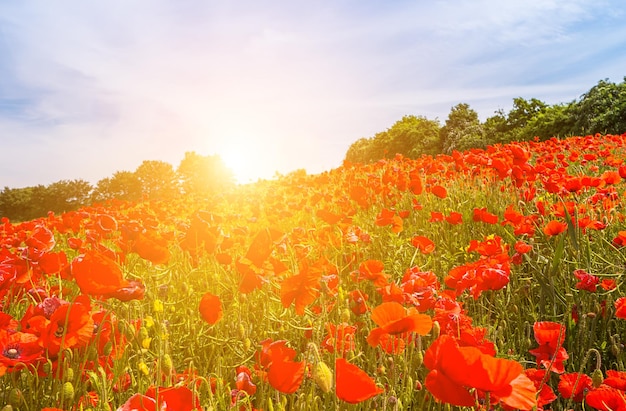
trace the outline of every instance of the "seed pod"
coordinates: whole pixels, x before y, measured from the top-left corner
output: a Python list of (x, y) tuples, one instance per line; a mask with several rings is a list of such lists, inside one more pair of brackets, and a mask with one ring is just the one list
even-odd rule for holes
[(313, 373), (313, 377), (314, 381), (323, 392), (327, 393), (331, 391), (333, 384), (333, 374), (329, 367), (324, 362), (320, 361), (315, 366)]

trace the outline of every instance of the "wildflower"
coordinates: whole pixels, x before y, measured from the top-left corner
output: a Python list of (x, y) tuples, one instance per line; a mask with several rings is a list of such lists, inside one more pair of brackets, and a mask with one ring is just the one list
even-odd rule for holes
[(373, 397), (385, 391), (376, 385), (373, 379), (368, 376), (364, 371), (357, 366), (349, 363), (343, 358), (337, 358), (335, 362), (336, 382), (336, 395), (341, 400), (353, 404), (357, 404)]

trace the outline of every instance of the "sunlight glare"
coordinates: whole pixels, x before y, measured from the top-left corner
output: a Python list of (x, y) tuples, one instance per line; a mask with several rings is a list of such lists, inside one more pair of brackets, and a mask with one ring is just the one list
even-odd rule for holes
[(233, 171), (236, 183), (243, 184), (254, 182), (261, 178), (269, 178), (272, 176), (267, 174), (265, 159), (263, 155), (264, 150), (258, 142), (251, 139), (239, 138), (232, 138), (225, 147), (220, 150), (219, 154), (226, 166)]

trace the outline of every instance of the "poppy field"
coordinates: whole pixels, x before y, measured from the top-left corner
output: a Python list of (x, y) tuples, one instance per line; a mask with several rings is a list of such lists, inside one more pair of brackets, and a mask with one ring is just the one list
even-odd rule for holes
[(3, 218), (0, 227), (0, 405), (2, 410), (452, 410), (626, 410), (625, 332), (626, 328), (626, 208), (626, 138), (626, 134), (588, 136), (515, 143), (415, 159), (398, 156), (369, 165), (349, 164), (314, 176), (301, 172), (234, 188), (205, 197), (180, 197), (176, 201), (110, 202), (20, 223)]

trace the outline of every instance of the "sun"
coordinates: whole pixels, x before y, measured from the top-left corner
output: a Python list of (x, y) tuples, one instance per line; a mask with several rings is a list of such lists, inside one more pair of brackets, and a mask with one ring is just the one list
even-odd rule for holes
[(231, 138), (218, 153), (224, 163), (232, 172), (237, 183), (244, 184), (255, 182), (259, 179), (272, 177), (268, 173), (267, 160), (263, 153), (265, 152), (259, 142), (251, 139), (235, 138)]

